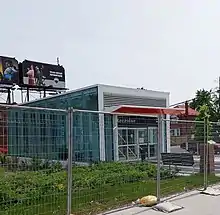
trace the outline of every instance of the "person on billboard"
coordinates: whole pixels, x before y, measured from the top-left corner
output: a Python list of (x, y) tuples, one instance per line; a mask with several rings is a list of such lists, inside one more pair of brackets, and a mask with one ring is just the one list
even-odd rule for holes
[(3, 79), (6, 80), (10, 81), (13, 80), (14, 77), (17, 72), (16, 68), (14, 67), (12, 62), (11, 60), (7, 60), (5, 63), (5, 69), (3, 73)]
[(35, 67), (36, 73), (36, 85), (38, 86), (42, 86), (43, 84), (43, 80), (42, 69), (38, 69), (40, 68), (37, 66)]
[(31, 86), (35, 85), (35, 76), (34, 67), (32, 64), (29, 69), (28, 67), (27, 76), (28, 74), (28, 85), (33, 85)]

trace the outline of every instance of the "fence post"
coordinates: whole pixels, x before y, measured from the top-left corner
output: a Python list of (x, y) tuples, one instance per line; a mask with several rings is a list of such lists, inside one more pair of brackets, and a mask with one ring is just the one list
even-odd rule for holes
[(162, 137), (162, 115), (159, 115), (158, 118), (158, 139), (157, 143), (158, 141), (157, 148), (157, 201), (160, 202), (161, 193), (160, 188), (160, 179), (161, 163), (161, 153)]
[(208, 148), (207, 146), (208, 142), (207, 144), (208, 138), (207, 127), (208, 123), (207, 122), (207, 118), (204, 118), (204, 156), (203, 154), (204, 158), (204, 190), (208, 189), (207, 188), (207, 176), (208, 172), (207, 174), (208, 168)]
[(72, 170), (73, 152), (73, 109), (69, 109), (68, 111), (67, 118), (67, 124), (68, 140), (68, 187), (67, 194), (68, 192), (67, 201), (67, 215), (69, 215), (71, 214), (72, 200)]

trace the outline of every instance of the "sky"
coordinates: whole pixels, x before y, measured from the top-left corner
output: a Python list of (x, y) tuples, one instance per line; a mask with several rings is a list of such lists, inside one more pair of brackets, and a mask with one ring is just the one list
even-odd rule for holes
[(26, 59), (51, 63), (56, 63), (56, 58), (60, 57), (60, 63), (65, 67), (67, 88), (73, 89), (98, 83), (136, 88), (141, 87), (152, 90), (166, 91), (170, 92), (170, 103), (172, 104), (192, 98), (197, 90), (202, 88), (209, 89), (218, 85), (217, 80), (220, 73), (220, 1), (216, 0), (109, 0), (40, 0), (36, 1), (24, 0), (17, 1), (13, 0), (1, 1), (1, 35), (0, 39), (1, 55), (16, 57), (20, 61)]

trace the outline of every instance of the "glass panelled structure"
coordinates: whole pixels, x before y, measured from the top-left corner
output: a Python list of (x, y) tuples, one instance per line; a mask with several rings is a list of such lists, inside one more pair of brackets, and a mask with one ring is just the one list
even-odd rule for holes
[[(22, 109), (23, 106), (41, 107), (66, 110), (70, 108), (82, 110), (103, 111), (111, 112), (111, 108), (122, 105), (161, 107), (169, 106), (168, 101), (169, 93), (126, 88), (103, 85), (97, 85), (59, 95), (30, 102), (20, 105), (22, 108), (10, 108), (8, 111), (8, 129), (7, 131), (8, 153), (18, 156), (46, 157), (50, 156), (51, 159), (62, 159), (61, 154), (67, 151), (67, 113), (60, 111), (49, 111), (33, 109), (33, 110)], [(153, 159), (157, 156), (157, 152), (156, 148), (158, 143), (157, 136), (157, 117), (114, 116), (111, 114), (106, 114), (77, 111), (73, 113), (73, 160), (80, 162), (109, 161), (126, 160), (141, 160), (144, 153), (147, 159)], [(169, 144), (167, 141), (169, 132), (164, 124), (163, 151), (167, 151)], [(4, 138), (3, 142), (7, 141)]]
[(66, 122), (66, 116), (63, 112), (43, 111), (36, 110), (32, 109), (13, 108), (8, 110), (8, 152), (10, 155), (22, 157), (30, 157), (45, 158), (53, 160), (54, 159), (61, 159), (61, 157), (64, 152), (63, 150), (66, 148), (66, 134), (65, 130)]
[[(15, 155), (24, 156), (31, 155), (41, 157), (43, 158), (45, 153), (51, 155), (51, 159), (59, 159), (59, 154), (67, 149), (66, 128), (66, 116), (68, 115), (63, 112), (35, 110), (12, 109), (9, 111), (8, 139), (9, 153)], [(90, 113), (76, 112), (73, 116), (73, 124), (74, 160), (77, 161), (94, 161), (99, 160), (99, 117), (97, 113)], [(71, 107), (77, 109), (98, 110), (98, 92), (97, 87), (96, 87), (76, 92), (72, 92), (57, 96), (43, 99), (27, 103), (22, 105), (36, 107), (41, 107), (57, 109), (67, 109)]]

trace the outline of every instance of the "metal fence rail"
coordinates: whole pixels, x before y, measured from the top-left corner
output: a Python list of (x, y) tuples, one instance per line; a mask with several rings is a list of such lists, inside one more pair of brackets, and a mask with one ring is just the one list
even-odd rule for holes
[(67, 196), (67, 177), (68, 173), (66, 167), (67, 152), (66, 135), (67, 135), (66, 128), (67, 112), (60, 110), (33, 108), (24, 107), (0, 106), (0, 160), (1, 158), (0, 166), (0, 214), (16, 215), (27, 214), (66, 214)]
[[(162, 121), (167, 123), (168, 122), (170, 126), (171, 151), (167, 153), (162, 153), (162, 159), (159, 155), (158, 158), (161, 162), (158, 162), (158, 165), (162, 163), (163, 168), (169, 169), (168, 177), (172, 174), (174, 179), (168, 179), (160, 174), (160, 182), (157, 182), (160, 189), (158, 192), (158, 197), (160, 201), (163, 200), (163, 201), (176, 196), (193, 189), (206, 190), (206, 188), (219, 180), (215, 176), (216, 171), (215, 164), (215, 155), (213, 155), (218, 153), (214, 145), (211, 146), (211, 141), (217, 140), (215, 137), (220, 135), (214, 135), (213, 132), (218, 134), (219, 128), (216, 131), (215, 123), (210, 123), (205, 120), (203, 121), (177, 120), (167, 120), (163, 119)], [(161, 141), (157, 143), (162, 144)]]

